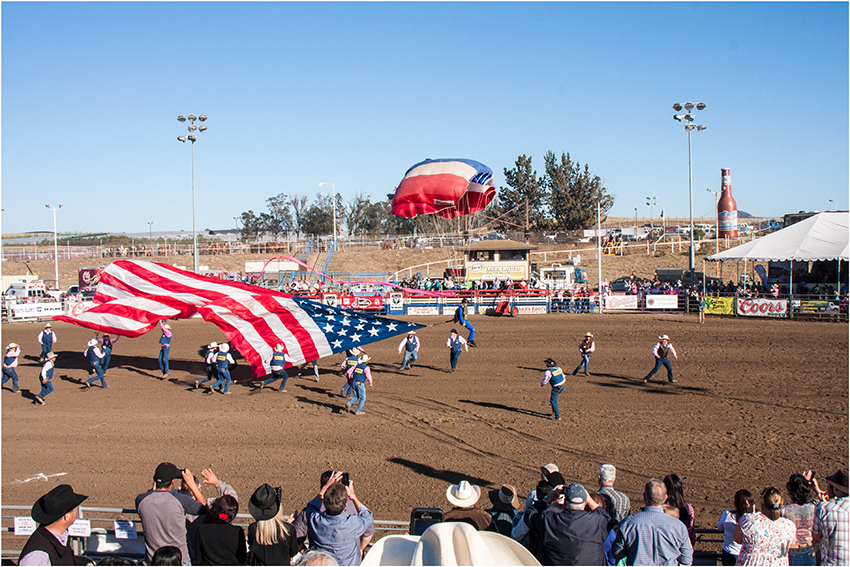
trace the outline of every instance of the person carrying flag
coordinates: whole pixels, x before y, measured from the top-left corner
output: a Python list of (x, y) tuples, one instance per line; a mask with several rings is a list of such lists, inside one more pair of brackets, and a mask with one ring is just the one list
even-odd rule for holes
[(84, 354), (88, 360), (95, 373), (94, 376), (85, 381), (85, 387), (91, 389), (91, 382), (95, 380), (100, 380), (102, 388), (107, 388), (102, 363), (104, 355), (99, 348), (99, 344), (97, 339), (92, 339), (88, 342), (88, 346)]
[(571, 374), (576, 375), (583, 367), (585, 376), (589, 376), (588, 364), (589, 362), (589, 355), (595, 351), (595, 343), (593, 340), (593, 335), (588, 331), (579, 345), (579, 350), (582, 357), (582, 361)]
[(453, 322), (456, 322), (465, 327), (470, 331), (469, 337), (466, 340), (471, 347), (478, 347), (474, 340), (475, 333), (475, 329), (469, 321), (467, 315), (468, 302), (467, 298), (463, 298), (460, 304), (456, 310)]
[(662, 365), (666, 367), (668, 375), (668, 381), (671, 383), (675, 382), (671, 365), (667, 357), (672, 354), (675, 359), (678, 359), (677, 354), (667, 335), (666, 334), (659, 337), (659, 341), (654, 347), (652, 352), (656, 362), (654, 367), (642, 382), (647, 383), (654, 374), (659, 370)]
[(19, 392), (18, 380), (18, 376), (16, 372), (16, 368), (21, 351), (19, 345), (16, 343), (10, 343), (6, 349), (3, 361), (3, 376), (2, 383), (4, 383), (10, 379), (12, 380), (12, 392), (15, 393)]
[(405, 370), (411, 368), (413, 364), (418, 358), (418, 352), (420, 348), (420, 342), (414, 330), (409, 330), (406, 338), (405, 338), (400, 342), (398, 349), (399, 354), (404, 353), (403, 359), (400, 370)]
[(284, 350), (283, 344), (277, 344), (270, 360), (271, 376), (260, 384), (260, 391), (278, 379), (282, 379), (278, 392), (285, 392), (285, 386), (288, 380), (288, 374), (284, 368), (286, 363), (294, 364), (295, 362)]
[(210, 386), (208, 391), (211, 392), (224, 382), (223, 394), (230, 394), (229, 389), (231, 382), (231, 377), (229, 369), (231, 365), (236, 364), (229, 352), (229, 345), (226, 343), (219, 346), (219, 350), (216, 356), (217, 373), (219, 378)]
[(44, 397), (55, 390), (52, 384), (52, 379), (54, 371), (56, 355), (52, 352), (47, 353), (45, 361), (40, 374), (40, 380), (42, 384), (42, 388), (39, 394), (35, 398), (36, 402), (41, 405), (45, 404)]
[(456, 368), (458, 360), (462, 350), (464, 349), (468, 352), (469, 347), (467, 341), (463, 337), (459, 336), (456, 329), (451, 329), (450, 336), (447, 341), (447, 346), (450, 350), (450, 356), (451, 372), (454, 372)]
[(355, 398), (359, 401), (354, 415), (361, 415), (365, 412), (362, 411), (366, 399), (365, 388), (365, 383), (367, 380), (370, 388), (373, 385), (371, 371), (367, 363), (372, 359), (367, 355), (363, 354), (360, 358), (358, 363), (351, 371), (354, 394), (347, 402), (347, 408), (350, 410)]
[(341, 390), (342, 397), (349, 398), (354, 392), (354, 390), (351, 377), (353, 369), (359, 362), (359, 358), (361, 354), (365, 354), (357, 347), (347, 350), (347, 356), (341, 364), (341, 369), (347, 380)]
[(47, 323), (43, 331), (38, 335), (37, 339), (42, 348), (42, 352), (39, 358), (39, 362), (43, 362), (46, 358), (47, 353), (52, 352), (52, 347), (53, 343), (57, 342), (57, 338), (55, 332), (52, 331), (51, 324)]
[(556, 420), (561, 420), (558, 404), (558, 397), (565, 387), (566, 380), (562, 370), (552, 358), (548, 358), (543, 362), (547, 365), (547, 369), (544, 373), (544, 377), (540, 385), (544, 386), (549, 383), (552, 389), (550, 397), (550, 403)]
[(163, 379), (169, 375), (169, 360), (170, 348), (172, 337), (171, 325), (164, 324), (161, 320), (159, 323), (162, 333), (159, 342), (161, 348), (158, 361), (162, 374)]
[(216, 359), (218, 343), (214, 341), (208, 345), (205, 355), (205, 362), (207, 370), (207, 377), (202, 380), (196, 380), (194, 384), (195, 389), (199, 388), (201, 384), (217, 379), (217, 374)]
[(108, 369), (111, 361), (111, 355), (113, 350), (113, 346), (121, 337), (117, 335), (114, 339), (108, 334), (104, 334), (102, 338), (99, 336), (99, 332), (95, 332), (95, 336), (102, 349), (104, 356), (101, 363), (104, 375)]

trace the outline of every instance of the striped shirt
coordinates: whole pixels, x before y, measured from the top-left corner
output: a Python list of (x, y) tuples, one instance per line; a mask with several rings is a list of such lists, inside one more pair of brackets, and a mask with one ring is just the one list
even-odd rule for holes
[(847, 497), (842, 497), (819, 503), (816, 508), (812, 533), (822, 535), (822, 565), (850, 565), (850, 504)]
[(619, 524), (620, 530), (611, 547), (611, 552), (616, 560), (626, 557), (628, 565), (692, 565), (693, 549), (686, 528), (682, 522), (666, 514), (660, 506), (647, 506), (643, 512), (629, 516)]

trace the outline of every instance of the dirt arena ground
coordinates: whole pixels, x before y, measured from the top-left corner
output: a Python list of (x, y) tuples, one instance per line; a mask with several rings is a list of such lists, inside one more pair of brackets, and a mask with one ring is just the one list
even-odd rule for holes
[[(524, 495), (536, 485), (540, 464), (557, 462), (566, 478), (594, 488), (598, 465), (612, 462), (619, 470), (616, 487), (629, 495), (637, 512), (645, 479), (674, 472), (683, 477), (686, 496), (696, 509), (697, 527), (712, 528), (738, 488), (756, 492), (768, 484), (783, 487), (791, 473), (813, 468), (821, 478), (848, 463), (848, 329), (847, 324), (711, 317), (701, 326), (692, 315), (618, 315), (474, 316), (479, 347), (462, 354), (457, 373), (449, 373), (445, 341), (451, 325), (436, 317), (420, 318), (422, 347), (419, 365), (400, 373), (396, 338), (368, 346), (376, 384), (368, 390), (364, 416), (345, 413), (339, 391), (344, 380), (336, 373), (342, 354), (321, 360), (321, 381), (292, 377), (285, 393), (258, 389), (247, 365), (237, 366), (231, 397), (191, 389), (203, 369), (199, 349), (206, 343), (225, 339), (216, 327), (199, 319), (174, 322), (171, 379), (157, 379), (158, 331), (138, 339), (122, 339), (115, 347), (106, 390), (81, 388), (87, 373), (83, 352), (92, 332), (61, 323), (56, 324), (58, 361), (53, 392), (42, 407), (32, 402), (39, 389), (36, 336), (44, 324), (26, 323), (3, 325), (3, 341), (22, 344), (21, 394), (12, 394), (9, 381), (2, 390), (2, 503), (28, 505), (60, 482), (88, 495), (87, 506), (132, 507), (135, 495), (149, 489), (155, 465), (167, 460), (198, 473), (207, 466), (234, 486), (244, 502), (261, 482), (283, 486), (285, 507), (297, 511), (318, 491), (318, 475), (325, 469), (348, 470), (361, 500), (382, 520), (407, 520), (413, 506), (447, 507), (446, 487), (462, 479), (490, 488), (509, 482)], [(593, 331), (598, 345), (589, 376), (570, 377), (560, 400), (563, 422), (551, 419), (548, 386), (540, 388), (544, 359), (552, 355), (568, 372), (578, 363), (577, 342), (586, 331)], [(641, 379), (653, 365), (650, 350), (660, 333), (669, 333), (680, 356), (673, 364), (678, 383), (668, 384), (662, 373), (646, 386)], [(25, 482), (41, 473), (49, 479)], [(486, 495), (478, 505), (490, 507)]]

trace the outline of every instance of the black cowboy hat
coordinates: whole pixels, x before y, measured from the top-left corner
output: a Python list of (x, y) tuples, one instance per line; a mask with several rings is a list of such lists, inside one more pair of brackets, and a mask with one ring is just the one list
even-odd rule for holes
[(829, 484), (843, 492), (848, 493), (848, 468), (842, 468), (835, 473), (831, 475), (826, 477), (826, 480)]
[(251, 515), (256, 521), (268, 520), (276, 516), (280, 507), (280, 501), (276, 489), (267, 484), (263, 484), (254, 492), (249, 501), (248, 508)]
[(32, 519), (39, 524), (48, 525), (52, 524), (60, 519), (66, 514), (78, 507), (88, 496), (78, 494), (74, 493), (70, 485), (64, 484), (56, 487), (46, 494), (39, 498), (33, 506), (31, 512)]
[(512, 512), (520, 508), (520, 505), (516, 490), (512, 485), (503, 485), (498, 489), (489, 490), (489, 498), (494, 507), (499, 511)]

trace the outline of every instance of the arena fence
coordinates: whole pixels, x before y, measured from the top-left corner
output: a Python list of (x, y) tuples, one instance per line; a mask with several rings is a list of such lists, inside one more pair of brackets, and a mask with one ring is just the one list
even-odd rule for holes
[[(78, 507), (78, 521), (70, 529), (71, 535), (69, 543), (77, 555), (84, 555), (98, 562), (103, 557), (118, 556), (137, 561), (144, 559), (144, 535), (136, 509), (92, 507)], [(0, 530), (3, 534), (2, 541), (2, 560), (16, 562), (29, 535), (36, 527), (30, 516), (31, 506), (3, 505), (2, 523)], [(694, 546), (694, 564), (705, 565), (718, 565), (720, 561), (720, 550), (723, 540), (722, 532), (715, 529), (696, 529), (697, 540)], [(387, 535), (409, 533), (410, 521), (374, 520), (376, 531), (372, 543)], [(247, 534), (248, 525), (253, 522), (251, 516), (243, 513), (238, 515), (233, 523), (242, 527)]]

